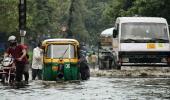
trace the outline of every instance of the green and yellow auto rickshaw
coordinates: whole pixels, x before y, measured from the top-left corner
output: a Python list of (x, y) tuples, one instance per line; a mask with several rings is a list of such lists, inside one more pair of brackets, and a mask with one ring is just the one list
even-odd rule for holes
[[(81, 62), (80, 59), (81, 59), (79, 51), (80, 47), (79, 43), (77, 40), (73, 39), (47, 39), (42, 42), (42, 46), (44, 51), (43, 60), (44, 64), (43, 69), (43, 80), (48, 81), (65, 80), (77, 80), (81, 79), (85, 80), (89, 78), (90, 77), (88, 65), (84, 62), (86, 61)], [(81, 64), (84, 63), (85, 65)]]

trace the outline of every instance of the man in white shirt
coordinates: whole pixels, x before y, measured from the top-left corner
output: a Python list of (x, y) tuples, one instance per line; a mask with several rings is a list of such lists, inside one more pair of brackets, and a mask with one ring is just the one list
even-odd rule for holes
[(38, 79), (41, 80), (42, 78), (42, 73), (43, 59), (43, 50), (41, 48), (41, 43), (39, 43), (36, 48), (33, 49), (33, 53), (32, 66), (32, 80), (35, 80), (36, 76), (38, 76)]

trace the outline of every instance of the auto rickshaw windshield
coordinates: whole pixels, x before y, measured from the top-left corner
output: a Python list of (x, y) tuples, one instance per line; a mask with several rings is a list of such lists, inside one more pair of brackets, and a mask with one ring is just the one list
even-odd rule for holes
[(50, 58), (75, 58), (76, 54), (75, 56), (75, 50), (74, 46), (70, 44), (62, 45), (60, 45), (52, 44), (48, 46), (47, 51), (47, 57)]

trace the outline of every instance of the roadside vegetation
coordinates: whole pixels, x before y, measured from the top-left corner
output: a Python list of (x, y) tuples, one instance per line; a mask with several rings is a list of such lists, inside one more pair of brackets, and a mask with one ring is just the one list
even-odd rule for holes
[[(65, 25), (69, 25), (69, 27), (76, 39), (80, 40), (88, 44), (93, 45), (97, 44), (98, 37), (101, 31), (107, 28), (112, 27), (114, 22), (117, 17), (122, 16), (148, 16), (163, 17), (167, 19), (170, 24), (170, 15), (169, 11), (170, 7), (170, 0), (27, 0), (27, 38), (27, 42), (34, 41), (38, 38), (40, 39), (43, 33), (45, 35), (42, 37), (62, 37), (63, 35), (60, 29)], [(18, 6), (19, 0), (0, 0), (0, 26), (0, 31), (7, 35), (14, 34), (19, 36), (18, 31)], [(71, 22), (68, 21), (71, 19)]]

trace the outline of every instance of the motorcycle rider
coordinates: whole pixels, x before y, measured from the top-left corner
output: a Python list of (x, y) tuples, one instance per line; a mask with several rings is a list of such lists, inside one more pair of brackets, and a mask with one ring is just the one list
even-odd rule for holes
[[(8, 56), (11, 55), (14, 59), (14, 60), (16, 67), (16, 82), (21, 82), (22, 78), (22, 76), (24, 73), (24, 68), (25, 68), (28, 61), (27, 57), (26, 56), (26, 50), (25, 46), (18, 44), (15, 36), (13, 35), (8, 38), (9, 46), (6, 51), (4, 56)], [(26, 84), (27, 82), (28, 84), (28, 78), (30, 77), (25, 77)]]

